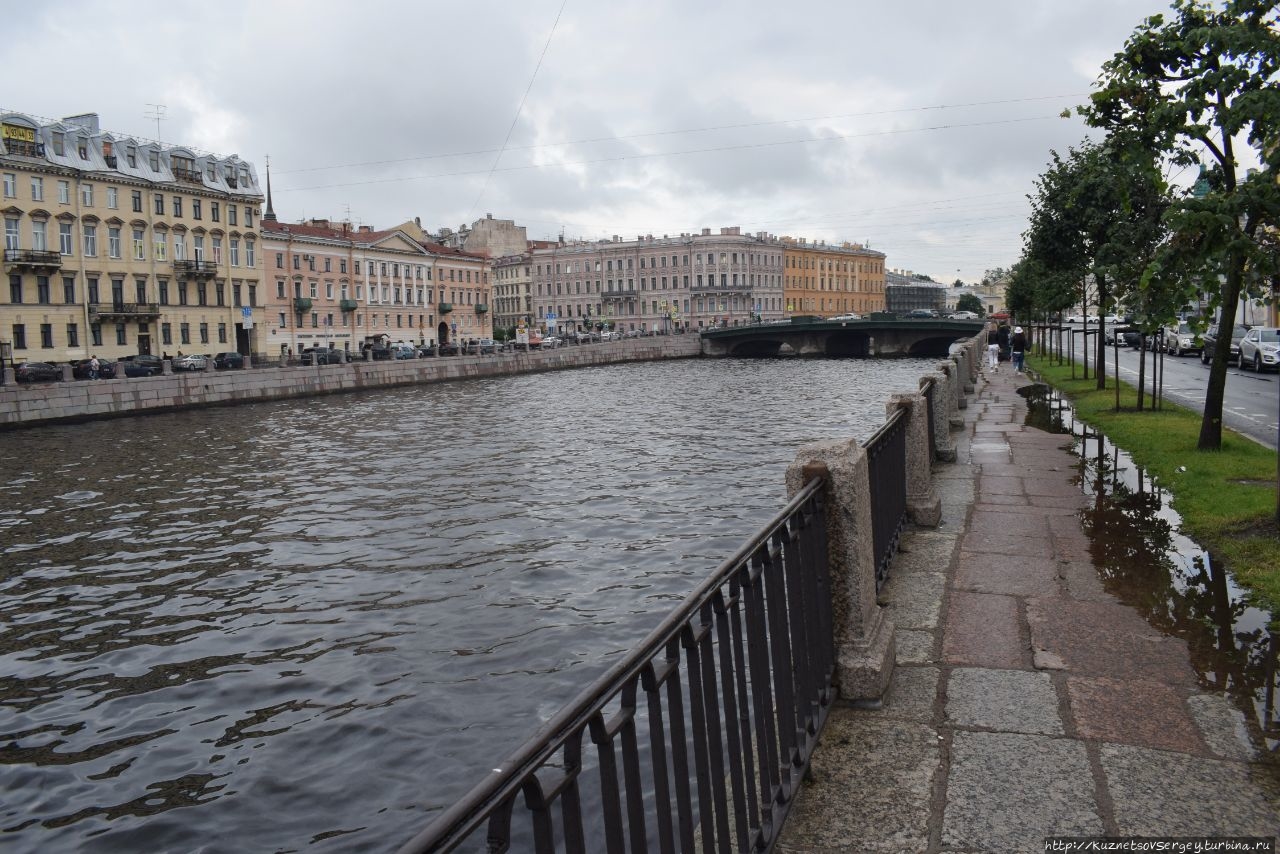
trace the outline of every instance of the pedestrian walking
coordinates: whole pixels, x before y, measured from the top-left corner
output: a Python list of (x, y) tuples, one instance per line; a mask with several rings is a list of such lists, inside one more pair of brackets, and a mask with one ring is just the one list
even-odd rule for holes
[(99, 377), (100, 363), (95, 354), (91, 358), (89, 368), (89, 376), (91, 380), (97, 380)]
[(1018, 326), (1014, 330), (1010, 343), (1013, 364), (1016, 374), (1020, 374), (1024, 371), (1025, 363), (1025, 355), (1028, 345), (1027, 336), (1025, 335), (1022, 327)]
[(1004, 361), (1010, 360), (1010, 339), (1011, 331), (1009, 325), (1001, 321), (997, 329), (999, 348), (999, 352), (998, 356), (999, 360)]
[(1000, 345), (999, 334), (996, 327), (993, 323), (988, 329), (987, 342), (987, 367), (993, 372), (998, 371), (998, 366)]

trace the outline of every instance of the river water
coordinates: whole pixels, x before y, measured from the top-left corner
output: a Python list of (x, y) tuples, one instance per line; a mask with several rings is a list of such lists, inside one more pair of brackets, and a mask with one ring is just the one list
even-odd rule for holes
[(0, 843), (8, 851), (387, 851), (408, 839), (658, 622), (694, 585), (785, 504), (783, 473), (800, 445), (814, 438), (868, 437), (883, 420), (887, 395), (915, 388), (928, 360), (686, 360), (525, 375), (40, 429), (0, 435)]

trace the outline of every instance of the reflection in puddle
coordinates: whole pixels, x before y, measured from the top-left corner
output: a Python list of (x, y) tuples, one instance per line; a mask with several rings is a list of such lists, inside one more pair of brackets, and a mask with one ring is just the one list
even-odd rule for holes
[(1273, 755), (1280, 749), (1280, 677), (1277, 672), (1280, 636), (1267, 630), (1271, 614), (1250, 605), (1223, 565), (1179, 531), (1180, 517), (1170, 506), (1171, 496), (1156, 485), (1153, 477), (1096, 430), (1076, 420), (1069, 403), (1044, 384), (1019, 390), (1028, 401), (1027, 425), (1076, 437), (1075, 450), (1081, 456), (1080, 485), (1095, 500), (1080, 514), (1084, 529), (1091, 539), (1090, 554), (1106, 591), (1135, 609), (1155, 627), (1188, 643), (1192, 664), (1204, 689), (1225, 692), (1246, 715), (1252, 739)]

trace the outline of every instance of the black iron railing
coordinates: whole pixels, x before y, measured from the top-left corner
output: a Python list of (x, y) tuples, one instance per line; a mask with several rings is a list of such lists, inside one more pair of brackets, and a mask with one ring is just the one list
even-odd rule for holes
[(887, 579), (891, 560), (897, 549), (899, 537), (906, 519), (906, 411), (900, 408), (863, 445), (868, 456), (874, 556), (876, 563), (876, 581), (878, 591)]
[(4, 249), (4, 262), (13, 264), (36, 267), (61, 267), (61, 253), (54, 251), (11, 249)]
[(637, 647), (569, 704), (487, 778), (400, 850), (404, 852), (450, 851), (486, 826), (488, 850), (584, 851), (694, 851), (771, 851), (796, 794), (835, 695), (831, 600), (824, 504), (825, 470), (817, 466), (804, 487), (771, 522), (722, 565)]

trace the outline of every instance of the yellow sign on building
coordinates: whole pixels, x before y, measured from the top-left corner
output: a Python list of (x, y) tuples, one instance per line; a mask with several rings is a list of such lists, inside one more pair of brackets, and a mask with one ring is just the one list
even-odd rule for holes
[(10, 124), (3, 124), (0, 128), (0, 134), (3, 138), (32, 143), (36, 142), (36, 133), (34, 129)]

